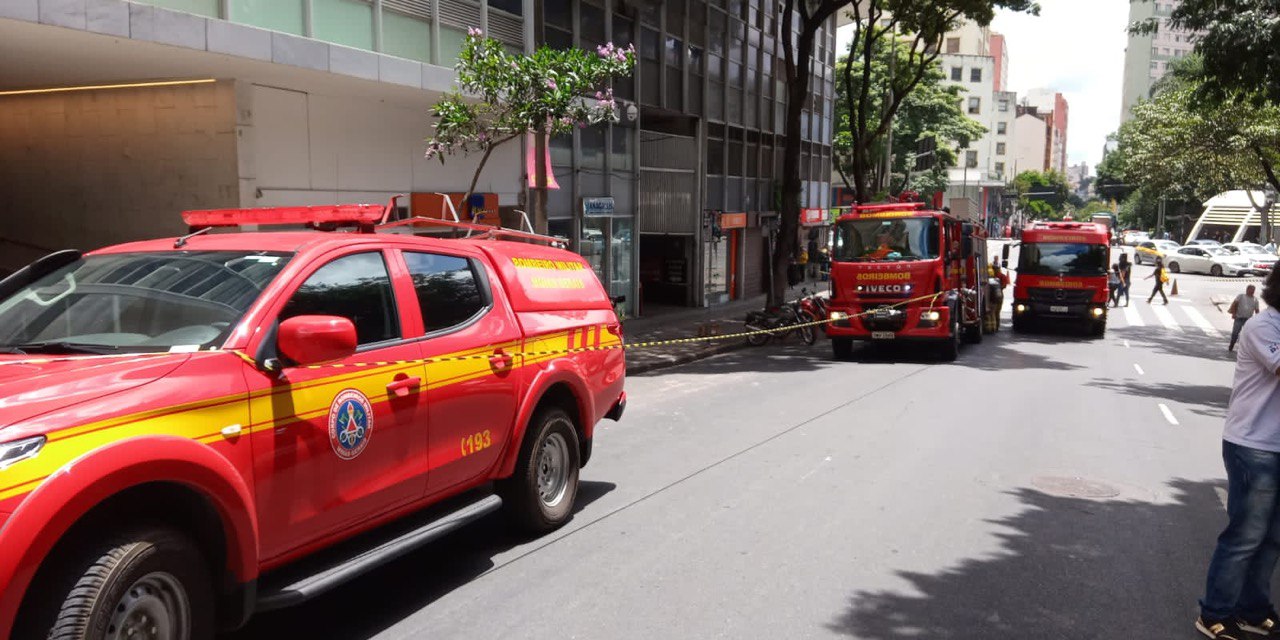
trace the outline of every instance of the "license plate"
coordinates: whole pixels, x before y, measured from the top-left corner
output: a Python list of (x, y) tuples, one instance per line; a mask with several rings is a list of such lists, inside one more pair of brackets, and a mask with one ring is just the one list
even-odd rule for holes
[(873, 331), (871, 334), (872, 339), (876, 340), (893, 339), (896, 337), (896, 333), (889, 331)]
[(1050, 306), (1049, 310), (1052, 313), (1067, 313), (1070, 309), (1066, 306), (1056, 306)]

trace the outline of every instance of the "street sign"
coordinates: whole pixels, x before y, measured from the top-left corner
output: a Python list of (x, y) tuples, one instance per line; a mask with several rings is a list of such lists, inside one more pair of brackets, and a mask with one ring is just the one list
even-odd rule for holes
[(818, 208), (806, 208), (801, 210), (800, 223), (807, 226), (824, 224), (827, 220), (823, 210)]
[(615, 202), (613, 197), (584, 197), (582, 200), (583, 212), (585, 217), (606, 217), (614, 215), (615, 211)]
[(720, 216), (720, 229), (726, 229), (745, 228), (747, 225), (747, 213), (722, 213)]

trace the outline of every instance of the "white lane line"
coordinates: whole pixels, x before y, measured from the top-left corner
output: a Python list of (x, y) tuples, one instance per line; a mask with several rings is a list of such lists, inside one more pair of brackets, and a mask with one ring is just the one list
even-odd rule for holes
[(1123, 339), (1123, 346), (1126, 348), (1130, 348), (1131, 345), (1130, 344), (1129, 340), (1125, 339), (1124, 341)]
[(1144, 326), (1144, 323), (1136, 307), (1127, 306), (1123, 307), (1123, 311), (1125, 319), (1129, 326)]
[(1133, 366), (1136, 371), (1139, 375), (1145, 375), (1145, 371), (1143, 369), (1139, 364), (1135, 363), (1134, 362)]
[(1176, 331), (1182, 331), (1182, 329), (1166, 306), (1156, 306), (1152, 305), (1152, 310), (1163, 325), (1168, 329)]
[(1194, 307), (1182, 307), (1184, 311), (1199, 328), (1206, 334), (1213, 337), (1221, 337), (1220, 331), (1216, 328)]
[(1158, 405), (1162, 413), (1167, 421), (1172, 425), (1179, 425), (1178, 420), (1174, 416), (1169, 408), (1163, 403), (1159, 403)]
[(1215, 485), (1214, 490), (1218, 497), (1225, 511), (1228, 506), (1228, 494), (1227, 490), (1221, 487), (1216, 487)]
[(803, 481), (818, 471), (823, 467), (825, 463), (829, 462), (833, 459), (829, 456), (828, 456), (815, 467), (812, 470), (800, 477), (799, 481)]

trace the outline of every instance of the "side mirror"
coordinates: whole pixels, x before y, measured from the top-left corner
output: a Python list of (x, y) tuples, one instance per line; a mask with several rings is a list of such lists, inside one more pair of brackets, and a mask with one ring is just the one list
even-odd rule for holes
[(1005, 244), (1002, 248), (1002, 259), (1006, 267), (1007, 265), (1010, 254), (1011, 244)]
[(280, 354), (299, 365), (308, 365), (334, 361), (346, 358), (354, 354), (357, 346), (356, 330), (352, 321), (344, 317), (316, 315), (303, 315), (290, 318), (281, 322), (278, 333), (277, 347)]
[[(1007, 269), (1009, 268), (1009, 262), (1007, 258), (1007, 257), (1001, 260), (1001, 262), (1002, 268)], [(1006, 253), (1007, 255), (1007, 250)]]

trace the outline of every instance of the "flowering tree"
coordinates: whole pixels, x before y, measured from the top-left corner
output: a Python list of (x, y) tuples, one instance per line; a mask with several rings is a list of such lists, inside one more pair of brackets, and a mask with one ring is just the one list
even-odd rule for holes
[[(426, 158), (438, 157), (443, 164), (445, 155), (482, 153), (467, 193), (469, 198), (490, 155), (496, 147), (527, 134), (536, 134), (540, 137), (568, 133), (572, 128), (618, 120), (612, 88), (606, 88), (611, 78), (629, 75), (635, 64), (635, 46), (622, 48), (610, 43), (599, 46), (594, 53), (578, 49), (559, 50), (543, 47), (529, 55), (507, 53), (500, 41), (485, 37), (479, 29), (472, 28), (468, 31), (457, 67), (457, 87), (434, 105), (432, 114), (436, 119), (434, 136), (428, 142)], [(546, 168), (538, 166), (538, 188), (544, 188)], [(543, 154), (536, 154), (538, 165), (544, 164)]]

